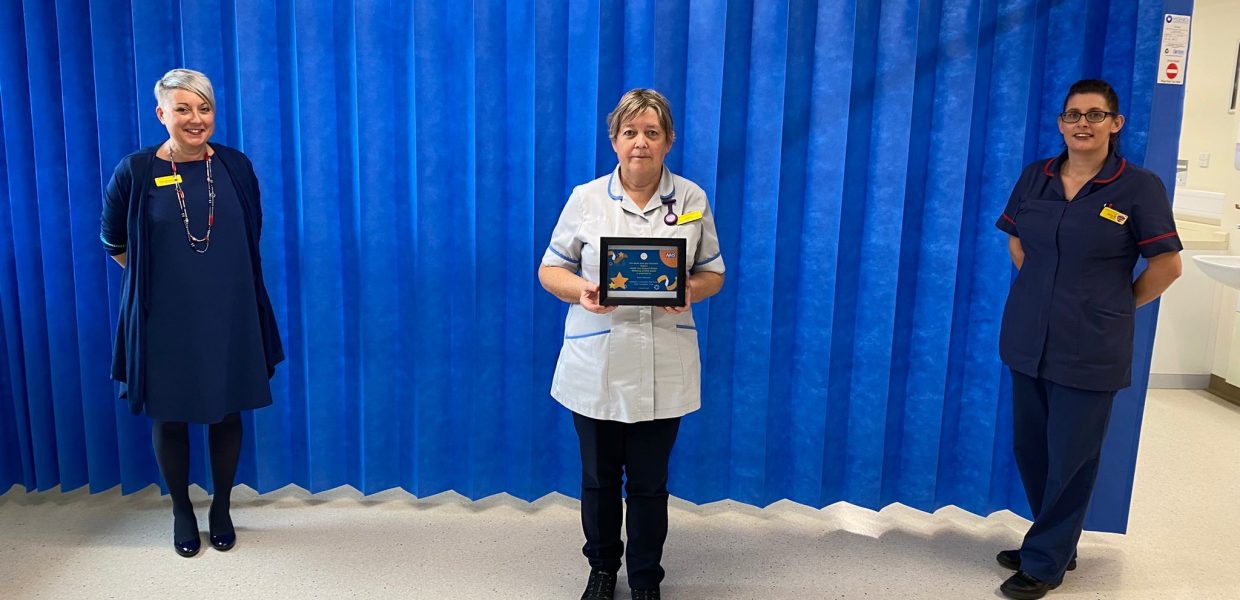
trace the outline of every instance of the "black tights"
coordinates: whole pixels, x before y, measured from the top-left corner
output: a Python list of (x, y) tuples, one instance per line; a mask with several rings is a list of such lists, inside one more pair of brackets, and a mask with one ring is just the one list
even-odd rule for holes
[[(174, 524), (174, 541), (186, 541), (198, 536), (198, 527), (188, 492), (190, 457), (188, 426), (183, 422), (155, 421), (152, 430), (153, 446), (158, 463), (173, 502)], [(214, 494), (209, 514), (210, 534), (223, 535), (235, 533), (229, 514), (230, 499), (240, 455), (242, 435), (242, 422), (238, 413), (232, 413), (218, 423), (209, 425), (208, 434)]]

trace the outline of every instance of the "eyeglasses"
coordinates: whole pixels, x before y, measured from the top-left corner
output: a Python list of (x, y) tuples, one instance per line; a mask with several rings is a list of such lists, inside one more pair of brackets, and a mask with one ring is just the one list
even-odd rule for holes
[(1099, 123), (1105, 120), (1107, 116), (1116, 117), (1120, 113), (1103, 111), (1090, 111), (1083, 113), (1075, 111), (1069, 111), (1058, 114), (1062, 122), (1070, 124), (1077, 123), (1083, 115), (1088, 123)]

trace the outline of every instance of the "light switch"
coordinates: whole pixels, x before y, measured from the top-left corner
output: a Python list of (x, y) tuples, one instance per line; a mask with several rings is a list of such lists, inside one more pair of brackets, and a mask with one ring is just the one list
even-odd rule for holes
[(1200, 153), (1198, 163), (1199, 167), (1204, 168), (1208, 168), (1210, 160), (1210, 153)]

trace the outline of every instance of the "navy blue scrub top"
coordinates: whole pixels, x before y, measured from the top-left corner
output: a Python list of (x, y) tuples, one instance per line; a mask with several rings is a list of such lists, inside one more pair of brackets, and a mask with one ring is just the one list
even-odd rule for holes
[(1165, 187), (1157, 176), (1112, 153), (1097, 176), (1084, 186), (1073, 200), (1067, 202), (1058, 170), (1067, 157), (1066, 151), (1060, 156), (1026, 166), (996, 226), (1010, 235), (1019, 237), (1025, 256), (1006, 303), (1000, 335), (1000, 358), (1014, 371), (1083, 390), (1109, 391), (1121, 389), (1131, 384), (1134, 320), (1133, 269), (1139, 255), (1148, 258), (1167, 252), (1182, 250)]

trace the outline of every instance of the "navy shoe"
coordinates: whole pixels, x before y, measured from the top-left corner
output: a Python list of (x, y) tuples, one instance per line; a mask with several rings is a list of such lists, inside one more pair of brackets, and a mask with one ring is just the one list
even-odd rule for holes
[(227, 509), (221, 509), (213, 502), (212, 508), (209, 514), (209, 536), (212, 547), (219, 551), (224, 552), (232, 549), (236, 541), (236, 535), (233, 523)]
[[(1014, 571), (1019, 571), (1021, 566), (1020, 550), (1005, 550), (999, 552), (996, 556), (996, 560), (1001, 566)], [(1077, 558), (1074, 556), (1067, 565), (1066, 570), (1071, 572), (1077, 568)]]
[(592, 569), (589, 576), (587, 586), (581, 597), (581, 600), (613, 600), (614, 596), (617, 579), (616, 573), (612, 573), (598, 569)]
[(235, 532), (230, 534), (210, 535), (211, 546), (218, 551), (225, 552), (232, 549), (235, 545), (236, 541), (236, 535)]
[(653, 589), (631, 589), (631, 596), (632, 600), (660, 600), (660, 591), (657, 587)]
[(200, 551), (201, 543), (201, 539), (197, 536), (189, 540), (183, 541), (174, 541), (174, 548), (177, 554), (187, 558), (195, 556)]
[(1051, 590), (1056, 588), (1059, 584), (1052, 584), (1042, 581), (1023, 571), (1019, 571), (1010, 577), (1000, 586), (1000, 590), (1005, 596), (1018, 600), (1037, 600), (1043, 598)]

